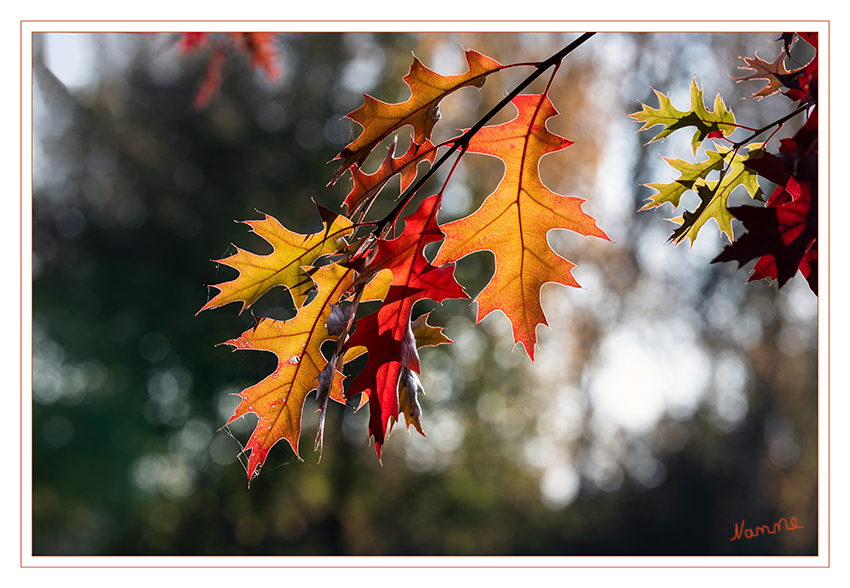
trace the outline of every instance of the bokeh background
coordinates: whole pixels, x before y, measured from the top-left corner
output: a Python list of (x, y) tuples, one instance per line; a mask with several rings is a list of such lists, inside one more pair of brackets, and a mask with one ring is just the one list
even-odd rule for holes
[[(640, 184), (676, 179), (659, 155), (692, 158), (688, 138), (675, 136), (643, 148), (649, 137), (626, 115), (654, 102), (653, 86), (684, 108), (694, 76), (710, 102), (719, 90), (742, 123), (756, 128), (789, 112), (788, 101), (778, 95), (758, 103), (740, 100), (758, 88), (730, 81), (745, 54), (771, 59), (781, 50), (773, 34), (599, 34), (567, 58), (549, 94), (561, 114), (548, 127), (576, 144), (541, 161), (542, 179), (558, 193), (582, 197), (612, 244), (557, 230), (549, 238), (557, 251), (574, 262), (581, 291), (551, 284), (542, 291), (550, 328), (539, 328), (541, 347), (533, 364), (512, 342), (507, 318), (494, 314), (475, 327), (475, 308), (460, 300), (435, 307), (431, 322), (444, 326), (454, 345), (422, 350), (425, 437), (395, 429), (379, 464), (367, 440), (367, 414), (337, 405), (330, 411), (321, 463), (310, 449), (317, 419), (307, 399), (301, 461), (279, 443), (249, 489), (238, 454), (255, 422), (245, 419), (222, 430), (239, 399), (232, 395), (274, 370), (274, 356), (216, 347), (252, 324), (234, 305), (195, 315), (214, 292), (206, 286), (233, 278), (233, 270), (208, 261), (228, 256), (234, 244), (260, 252), (269, 247), (236, 221), (272, 214), (290, 229), (307, 234), (321, 227), (313, 200), (334, 210), (348, 193), (347, 181), (325, 190), (336, 165), (327, 163), (360, 131), (342, 116), (361, 105), (364, 91), (391, 103), (408, 97), (402, 78), (415, 55), (443, 75), (463, 72), (465, 46), (507, 63), (543, 60), (577, 37), (576, 33), (282, 34), (277, 39), (282, 76), (272, 83), (235, 51), (228, 54), (223, 89), (203, 112), (191, 106), (211, 51), (180, 52), (177, 34), (38, 34), (34, 36), (33, 350), (33, 555), (586, 555), (817, 554), (817, 299), (799, 275), (780, 291), (765, 282), (745, 284), (749, 268), (708, 264), (724, 245), (713, 224), (706, 227), (694, 247), (668, 245), (671, 210), (636, 213), (651, 191)], [(473, 123), (530, 71), (516, 68), (490, 78), (482, 90), (467, 88), (444, 100), (434, 138), (445, 139)], [(503, 166), (495, 159), (470, 154), (460, 165), (446, 194), (441, 221), (470, 214), (498, 183)], [(458, 263), (458, 279), (474, 297), (493, 271), (492, 255), (480, 253)], [(795, 516), (804, 529), (730, 543), (735, 523), (771, 524)], [(255, 314), (287, 319), (294, 312), (287, 292), (276, 289), (256, 303)], [(495, 122), (514, 117), (509, 107)]]

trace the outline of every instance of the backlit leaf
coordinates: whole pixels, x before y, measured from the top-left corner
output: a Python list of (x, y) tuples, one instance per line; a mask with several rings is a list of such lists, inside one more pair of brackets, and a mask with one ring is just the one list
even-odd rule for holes
[[(317, 388), (319, 375), (329, 362), (321, 355), (320, 346), (326, 340), (333, 339), (325, 326), (332, 313), (332, 308), (351, 286), (354, 271), (336, 264), (319, 268), (313, 273), (318, 289), (316, 297), (308, 304), (300, 309), (296, 317), (286, 322), (267, 318), (260, 319), (256, 327), (247, 330), (238, 338), (225, 342), (238, 350), (256, 350), (272, 352), (279, 358), (276, 370), (262, 381), (239, 394), (242, 400), (227, 425), (251, 411), (260, 418), (245, 448), (250, 454), (247, 470), (249, 481), (263, 464), (270, 449), (281, 439), (285, 439), (298, 456), (303, 405), (308, 394)], [(334, 378), (330, 390), (330, 397), (344, 403), (341, 378)]]
[(644, 185), (658, 191), (648, 198), (641, 210), (645, 210), (660, 206), (665, 203), (671, 203), (674, 208), (679, 206), (680, 197), (689, 190), (696, 190), (700, 181), (705, 179), (711, 171), (722, 169), (724, 161), (720, 153), (715, 151), (707, 151), (708, 160), (698, 163), (691, 163), (685, 160), (670, 158), (663, 158), (670, 166), (680, 172), (680, 177), (675, 181), (668, 183), (652, 183)]
[(645, 124), (638, 131), (646, 130), (658, 125), (664, 125), (663, 129), (646, 144), (648, 144), (665, 138), (677, 130), (690, 127), (696, 127), (692, 141), (692, 147), (695, 154), (702, 141), (713, 136), (729, 136), (735, 129), (735, 118), (732, 111), (728, 109), (719, 94), (715, 98), (714, 111), (708, 111), (704, 106), (703, 89), (698, 87), (695, 77), (690, 86), (691, 105), (689, 111), (680, 111), (673, 106), (670, 98), (655, 90), (654, 91), (659, 100), (659, 108), (652, 108), (644, 104), (641, 112), (630, 114), (632, 118)]
[(337, 157), (343, 161), (331, 182), (335, 182), (351, 165), (358, 169), (376, 146), (393, 132), (408, 124), (414, 128), (413, 141), (420, 145), (430, 138), (432, 129), (440, 117), (439, 102), (452, 92), (467, 86), (481, 87), (489, 74), (502, 69), (502, 65), (490, 58), (471, 50), (466, 50), (468, 71), (462, 74), (445, 76), (428, 69), (415, 56), (409, 72), (403, 79), (410, 89), (411, 95), (404, 103), (390, 104), (366, 95), (364, 105), (346, 116), (363, 126), (363, 131), (358, 138), (343, 149)]
[(780, 288), (800, 269), (807, 273), (808, 268), (802, 268), (805, 259), (817, 237), (817, 201), (813, 201), (805, 183), (801, 195), (795, 199), (779, 186), (766, 207), (741, 206), (731, 208), (730, 212), (744, 224), (747, 232), (727, 248), (711, 262), (737, 261), (739, 266), (759, 257), (761, 265), (749, 281), (767, 277), (777, 279)]
[(567, 148), (571, 142), (548, 131), (546, 122), (558, 113), (546, 95), (519, 95), (512, 102), (518, 111), (517, 117), (503, 125), (484, 127), (469, 143), (469, 152), (486, 154), (500, 158), (505, 163), (505, 174), (497, 188), (471, 216), (440, 226), (447, 237), (433, 263), (438, 265), (455, 261), (476, 251), (492, 251), (496, 259), (495, 275), (477, 298), (479, 321), (495, 310), (503, 311), (512, 323), (515, 342), (521, 343), (533, 360), (537, 324), (547, 324), (540, 300), (540, 291), (544, 283), (553, 282), (579, 287), (571, 272), (574, 264), (557, 255), (549, 246), (547, 235), (552, 229), (567, 229), (582, 235), (608, 239), (604, 232), (596, 226), (594, 219), (582, 210), (583, 199), (558, 195), (545, 186), (540, 179), (538, 167), (542, 156)]
[(297, 308), (303, 305), (308, 293), (313, 287), (313, 282), (301, 266), (310, 266), (319, 257), (337, 252), (344, 243), (344, 238), (352, 234), (353, 224), (346, 218), (321, 208), (325, 230), (314, 234), (303, 235), (292, 232), (284, 227), (273, 217), (266, 215), (265, 219), (256, 221), (243, 221), (258, 235), (272, 245), (274, 251), (267, 255), (259, 255), (237, 248), (237, 253), (217, 262), (238, 269), (240, 275), (233, 280), (214, 286), (220, 290), (200, 311), (219, 307), (232, 302), (242, 302), (240, 313), (253, 304), (273, 287), (284, 286), (289, 289)]
[(757, 174), (746, 164), (751, 161), (760, 158), (764, 152), (761, 144), (751, 144), (746, 155), (734, 154), (731, 150), (718, 146), (718, 152), (706, 151), (710, 159), (718, 155), (731, 162), (720, 181), (712, 181), (700, 180), (696, 182), (696, 191), (702, 200), (694, 211), (685, 211), (679, 225), (673, 232), (671, 240), (677, 243), (688, 238), (693, 246), (699, 232), (709, 219), (715, 219), (720, 230), (730, 242), (734, 239), (731, 222), (734, 217), (728, 208), (728, 200), (732, 192), (739, 186), (743, 186), (752, 197), (760, 199), (762, 193), (757, 180)]
[(425, 141), (421, 146), (411, 142), (406, 153), (397, 158), (392, 155), (397, 144), (394, 140), (389, 149), (386, 157), (380, 168), (374, 174), (367, 174), (359, 168), (353, 175), (353, 185), (344, 202), (349, 215), (376, 197), (391, 178), (397, 174), (401, 174), (401, 191), (403, 192), (416, 178), (418, 164), (423, 161), (433, 162), (437, 152), (436, 147), (429, 141)]
[[(423, 253), (425, 246), (444, 237), (435, 220), (441, 198), (436, 195), (425, 199), (414, 213), (404, 219), (405, 227), (401, 235), (391, 240), (379, 240), (374, 247), (374, 251), (352, 260), (351, 265), (360, 272), (378, 274), (367, 287), (372, 286), (367, 298), (383, 295), (383, 302), (376, 312), (355, 321), (356, 330), (346, 345), (346, 361), (368, 350), (367, 365), (352, 383), (346, 396), (350, 397), (362, 394), (368, 396), (370, 415), (369, 431), (375, 440), (378, 457), (383, 442), (399, 412), (398, 387), (403, 368), (419, 372), (419, 363), (416, 340), (411, 328), (411, 313), (414, 302), (427, 298), (439, 302), (452, 298), (468, 298), (454, 277), (454, 265), (450, 264), (437, 267), (428, 262)], [(425, 336), (439, 340), (432, 331)]]

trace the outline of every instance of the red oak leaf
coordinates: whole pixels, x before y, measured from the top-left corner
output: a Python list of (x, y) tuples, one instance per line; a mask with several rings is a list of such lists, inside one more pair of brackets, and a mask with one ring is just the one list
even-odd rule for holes
[(363, 393), (368, 399), (370, 416), (369, 425), (369, 434), (374, 437), (377, 456), (381, 459), (381, 447), (394, 421), (398, 420), (399, 410), (398, 391), (399, 381), (404, 367), (419, 373), (419, 360), (415, 338), (410, 328), (409, 319), (405, 331), (400, 339), (395, 339), (389, 330), (380, 333), (376, 312), (359, 319), (355, 324), (357, 329), (345, 345), (348, 350), (347, 358), (352, 359), (362, 354), (364, 350), (368, 351), (367, 363), (364, 369), (353, 381), (346, 397), (350, 398)]
[[(746, 206), (734, 207), (729, 209), (735, 217), (742, 221), (748, 232), (726, 248), (711, 263), (737, 260), (740, 266), (755, 258), (760, 258), (749, 281), (765, 278), (777, 279), (780, 288), (800, 269), (808, 278), (810, 261), (816, 260), (816, 253), (809, 254), (817, 238), (817, 200), (812, 198), (809, 183), (797, 184), (796, 180), (790, 177), (789, 184), (793, 182), (800, 190), (799, 196), (795, 198), (781, 186), (777, 187), (765, 208)], [(816, 285), (812, 288), (816, 293)]]
[(469, 298), (454, 278), (454, 263), (434, 267), (422, 254), (426, 245), (443, 239), (444, 235), (437, 223), (436, 218), (441, 198), (437, 194), (424, 200), (414, 213), (404, 219), (405, 227), (401, 236), (391, 240), (379, 240), (372, 251), (352, 260), (352, 267), (367, 275), (386, 269), (392, 270), (392, 280), (383, 303), (377, 312), (380, 333), (390, 329), (395, 339), (400, 340), (407, 328), (413, 303), (424, 298), (439, 302), (452, 298)]
[(443, 234), (435, 221), (441, 198), (437, 194), (424, 200), (417, 210), (405, 219), (405, 229), (399, 237), (391, 240), (380, 240), (369, 254), (353, 259), (352, 266), (367, 275), (390, 269), (392, 278), (386, 291), (384, 300), (377, 311), (358, 320), (355, 332), (346, 344), (347, 361), (365, 350), (369, 355), (366, 367), (353, 382), (346, 396), (368, 394), (370, 411), (370, 434), (375, 437), (377, 456), (391, 425), (391, 419), (397, 422), (399, 412), (398, 389), (403, 367), (418, 373), (419, 361), (410, 321), (413, 303), (426, 298), (439, 302), (452, 298), (469, 298), (454, 278), (454, 264), (436, 267), (428, 262), (423, 253), (426, 244), (443, 239)]

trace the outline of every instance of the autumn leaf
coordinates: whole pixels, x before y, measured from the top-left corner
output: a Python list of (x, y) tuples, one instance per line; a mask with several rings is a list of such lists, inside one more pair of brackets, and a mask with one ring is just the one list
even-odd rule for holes
[[(278, 366), (273, 374), (238, 395), (243, 399), (226, 425), (250, 412), (258, 416), (259, 420), (245, 448), (250, 454), (247, 469), (249, 481), (263, 464), (270, 449), (281, 439), (285, 439), (298, 456), (302, 409), (307, 395), (317, 388), (317, 378), (328, 363), (321, 354), (320, 347), (325, 340), (334, 339), (325, 325), (331, 316), (332, 308), (352, 284), (353, 271), (334, 263), (315, 270), (312, 274), (318, 288), (317, 296), (299, 311), (294, 319), (287, 321), (262, 318), (255, 327), (246, 331), (238, 338), (225, 342), (238, 350), (258, 350), (273, 352), (278, 357)], [(330, 393), (331, 398), (344, 402), (341, 378), (334, 378)]]
[(393, 156), (398, 141), (394, 140), (388, 149), (387, 156), (379, 169), (374, 174), (367, 174), (358, 168), (352, 175), (353, 183), (352, 188), (344, 202), (349, 215), (376, 197), (391, 178), (397, 174), (401, 174), (401, 191), (404, 192), (416, 178), (418, 164), (423, 161), (427, 161), (433, 164), (437, 151), (436, 147), (427, 139), (421, 146), (411, 141), (406, 153), (397, 158)]
[(412, 95), (403, 103), (389, 104), (365, 94), (365, 104), (346, 116), (363, 127), (363, 131), (358, 138), (343, 149), (337, 157), (342, 163), (330, 183), (335, 183), (350, 166), (359, 168), (376, 146), (394, 131), (408, 124), (414, 128), (413, 141), (420, 145), (430, 138), (433, 127), (439, 119), (439, 102), (452, 92), (467, 86), (481, 87), (489, 74), (500, 70), (503, 66), (494, 60), (472, 50), (466, 50), (468, 71), (462, 74), (445, 76), (428, 69), (415, 56), (409, 72), (403, 79), (410, 89)]
[(709, 181), (702, 179), (695, 181), (695, 190), (702, 201), (694, 211), (685, 211), (682, 217), (672, 220), (680, 224), (671, 235), (671, 240), (677, 244), (688, 237), (692, 246), (701, 228), (711, 219), (715, 220), (720, 230), (732, 242), (733, 234), (731, 222), (733, 218), (727, 207), (729, 196), (738, 186), (743, 186), (754, 199), (760, 199), (762, 193), (757, 180), (757, 175), (747, 164), (763, 155), (762, 144), (749, 144), (748, 153), (742, 155), (719, 145), (717, 152), (706, 150), (709, 160), (719, 157), (731, 160), (719, 181)]
[(730, 208), (730, 213), (743, 222), (747, 232), (726, 248), (712, 262), (738, 261), (739, 266), (758, 258), (748, 282), (766, 278), (776, 280), (781, 288), (799, 270), (807, 279), (813, 291), (817, 294), (817, 240), (818, 226), (817, 203), (817, 153), (813, 150), (801, 158), (797, 138), (808, 133), (804, 126), (793, 139), (784, 139), (778, 155), (768, 154), (748, 164), (750, 168), (777, 185), (765, 208), (747, 207)]
[[(346, 345), (346, 362), (366, 350), (369, 354), (366, 367), (353, 382), (347, 394), (349, 398), (363, 393), (368, 396), (370, 413), (370, 434), (375, 438), (377, 455), (391, 426), (391, 419), (397, 420), (399, 411), (398, 387), (403, 368), (419, 372), (419, 362), (415, 337), (411, 328), (411, 313), (414, 302), (427, 298), (439, 302), (452, 298), (468, 298), (454, 277), (454, 265), (450, 264), (437, 267), (429, 263), (423, 252), (427, 244), (443, 239), (443, 234), (436, 221), (441, 196), (435, 195), (425, 199), (414, 213), (404, 219), (405, 227), (401, 235), (391, 240), (378, 240), (372, 252), (351, 260), (351, 266), (364, 274), (379, 274), (368, 284), (372, 287), (368, 297), (383, 296), (383, 302), (376, 312), (355, 321), (356, 330)], [(392, 274), (388, 283), (386, 269)]]
[[(803, 257), (799, 264), (798, 270), (804, 276), (812, 291), (816, 296), (818, 293), (818, 243), (816, 238), (809, 249)], [(777, 280), (779, 275), (775, 258), (771, 255), (764, 255), (756, 262), (748, 282), (764, 279)]]
[(817, 49), (817, 34), (805, 33), (785, 33), (780, 38), (784, 44), (783, 51), (770, 63), (760, 59), (756, 52), (753, 58), (742, 57), (748, 66), (739, 66), (739, 69), (753, 72), (748, 75), (732, 79), (738, 82), (749, 80), (763, 80), (767, 84), (761, 89), (749, 97), (761, 99), (774, 94), (785, 88), (784, 94), (791, 99), (797, 101), (817, 101), (817, 84), (818, 70), (817, 53), (810, 62), (792, 70), (786, 69), (785, 64), (786, 57), (793, 59), (790, 50), (799, 38)]
[(747, 232), (734, 243), (726, 247), (712, 262), (738, 261), (739, 266), (759, 257), (759, 266), (749, 281), (767, 277), (776, 279), (781, 287), (796, 274), (817, 238), (817, 201), (812, 199), (807, 185), (803, 183), (799, 197), (792, 199), (791, 194), (779, 186), (765, 208), (746, 206), (734, 207), (729, 210), (735, 217), (742, 221)]
[(812, 80), (817, 80), (817, 56), (808, 64), (802, 67), (791, 70), (785, 68), (786, 51), (782, 51), (771, 63), (764, 61), (755, 53), (753, 58), (743, 57), (748, 66), (740, 66), (739, 69), (753, 72), (747, 75), (732, 79), (739, 83), (748, 80), (762, 80), (766, 82), (765, 86), (749, 97), (761, 99), (779, 92), (783, 88), (787, 89), (786, 95), (795, 100), (803, 100), (816, 93), (816, 88), (810, 88)]
[(784, 84), (779, 78), (786, 78), (792, 73), (785, 68), (785, 60), (786, 56), (783, 51), (775, 58), (773, 62), (769, 63), (759, 58), (756, 51), (753, 58), (742, 57), (748, 66), (739, 66), (740, 70), (753, 71), (750, 74), (740, 77), (732, 79), (739, 83), (748, 80), (765, 80), (768, 84), (763, 88), (755, 93), (749, 98), (758, 98), (759, 100), (770, 95), (777, 93)]
[(680, 111), (673, 106), (670, 98), (655, 90), (654, 91), (659, 100), (659, 109), (652, 108), (642, 103), (643, 108), (641, 112), (630, 114), (632, 118), (645, 124), (637, 131), (647, 130), (657, 125), (663, 125), (664, 129), (645, 144), (649, 144), (665, 138), (677, 130), (689, 127), (697, 127), (691, 142), (694, 154), (704, 139), (715, 137), (728, 136), (736, 129), (734, 113), (727, 108), (718, 92), (714, 104), (714, 111), (709, 111), (704, 107), (703, 88), (699, 88), (694, 77), (690, 87), (691, 102), (690, 111)]
[(436, 216), (441, 202), (438, 194), (425, 199), (414, 213), (404, 219), (405, 225), (404, 231), (395, 239), (378, 241), (369, 257), (368, 267), (357, 264), (354, 268), (362, 272), (375, 272), (388, 268), (392, 273), (392, 279), (383, 302), (377, 312), (380, 331), (392, 330), (394, 338), (401, 339), (409, 321), (413, 303), (426, 297), (438, 303), (451, 298), (456, 299), (469, 297), (454, 278), (454, 264), (440, 263), (438, 268), (428, 262), (424, 254), (425, 245), (442, 240), (444, 235), (437, 223)]
[(375, 438), (377, 456), (381, 459), (381, 448), (398, 418), (403, 413), (408, 428), (412, 425), (420, 434), (425, 435), (421, 421), (422, 411), (417, 397), (425, 392), (417, 374), (420, 370), (418, 348), (451, 343), (440, 328), (427, 324), (427, 313), (408, 323), (400, 339), (395, 339), (389, 330), (379, 334), (377, 312), (356, 321), (357, 329), (347, 344), (346, 363), (368, 351), (367, 365), (352, 383), (346, 397), (353, 397), (362, 393), (361, 407), (368, 402), (370, 415), (369, 432)]
[(516, 118), (502, 125), (485, 127), (471, 138), (468, 151), (502, 158), (505, 165), (505, 174), (497, 188), (471, 216), (440, 226), (447, 237), (433, 263), (437, 265), (455, 261), (476, 251), (492, 251), (496, 259), (496, 269), (493, 278), (477, 297), (479, 322), (494, 310), (502, 310), (512, 323), (515, 342), (521, 343), (533, 360), (537, 324), (547, 324), (540, 300), (540, 291), (544, 283), (553, 282), (579, 287), (571, 272), (574, 265), (556, 254), (548, 244), (547, 235), (551, 229), (567, 229), (580, 234), (608, 240), (604, 232), (597, 227), (594, 219), (582, 210), (583, 199), (558, 195), (545, 186), (539, 178), (539, 160), (547, 154), (565, 149), (571, 142), (550, 132), (546, 127), (548, 119), (558, 114), (547, 95), (518, 95), (512, 102), (518, 111)]
[[(765, 153), (760, 157), (746, 162), (745, 165), (760, 176), (780, 186), (787, 187), (794, 197), (799, 196), (799, 186), (795, 187), (796, 183), (789, 185), (792, 175), (783, 161), (783, 158), (771, 153)], [(790, 138), (784, 141), (792, 141)], [(789, 149), (794, 150), (793, 145)]]
[(232, 302), (242, 302), (240, 313), (253, 304), (270, 289), (277, 286), (284, 286), (290, 289), (296, 308), (302, 307), (308, 293), (313, 287), (313, 282), (300, 266), (310, 266), (319, 257), (336, 253), (344, 243), (344, 238), (352, 234), (354, 228), (350, 220), (318, 206), (325, 230), (311, 235), (302, 235), (289, 231), (273, 217), (266, 215), (265, 219), (256, 221), (243, 221), (258, 235), (272, 245), (274, 251), (267, 255), (259, 255), (237, 248), (236, 254), (216, 262), (238, 269), (240, 275), (233, 280), (214, 286), (220, 290), (200, 311), (219, 307)]
[(722, 169), (724, 161), (720, 153), (715, 151), (706, 151), (708, 160), (697, 163), (691, 163), (685, 160), (670, 158), (663, 158), (668, 164), (680, 173), (680, 177), (671, 183), (657, 183), (643, 184), (647, 187), (654, 189), (657, 193), (647, 198), (641, 211), (660, 206), (665, 203), (671, 203), (674, 208), (679, 206), (680, 197), (689, 190), (696, 190), (699, 180), (704, 180), (711, 171)]
[[(406, 367), (402, 367), (398, 377), (398, 413), (404, 414), (407, 426), (413, 425), (418, 432), (425, 436), (420, 419), (422, 412), (418, 402), (418, 394), (424, 394), (424, 390), (416, 372)], [(425, 313), (410, 323), (410, 329), (415, 341), (415, 346), (417, 350), (423, 347), (447, 344), (453, 342), (444, 335), (442, 328), (433, 326), (427, 323), (427, 319), (430, 313)], [(356, 345), (349, 348), (345, 356), (346, 363), (366, 353), (367, 349), (364, 345)], [(359, 408), (368, 403), (371, 389), (367, 383), (364, 388)], [(364, 380), (369, 379), (378, 389), (377, 380), (377, 374), (367, 375)], [(386, 435), (389, 435), (394, 419), (391, 415), (386, 425)], [(377, 370), (380, 365), (380, 360), (376, 358), (371, 369)], [(369, 329), (373, 325), (363, 324), (364, 328)], [(405, 348), (399, 345), (399, 351)], [(390, 342), (389, 338), (385, 337), (385, 341)], [(418, 355), (414, 362), (418, 363)], [(380, 450), (377, 451), (380, 459)], [(366, 333), (361, 333), (365, 338)], [(387, 279), (386, 285), (390, 284)]]
[[(407, 368), (403, 368), (398, 387), (399, 413), (404, 415), (406, 424), (408, 428), (412, 425), (421, 435), (425, 436), (421, 420), (422, 411), (418, 398), (420, 394), (424, 394), (424, 388), (416, 372)], [(411, 329), (415, 339), (417, 349), (427, 346), (435, 346), (453, 342), (442, 333), (442, 328), (432, 326), (427, 323), (427, 318), (430, 313), (426, 313), (411, 322)]]
[(368, 400), (370, 417), (369, 422), (369, 435), (375, 438), (376, 452), (381, 459), (381, 447), (399, 413), (398, 390), (399, 380), (404, 368), (418, 372), (420, 368), (415, 338), (411, 330), (409, 320), (401, 338), (395, 339), (391, 330), (380, 332), (377, 313), (373, 313), (356, 320), (355, 331), (346, 344), (347, 353), (345, 358), (352, 359), (368, 351), (367, 363), (362, 372), (355, 378), (346, 394), (346, 398), (351, 398), (360, 394), (364, 395), (361, 405)]

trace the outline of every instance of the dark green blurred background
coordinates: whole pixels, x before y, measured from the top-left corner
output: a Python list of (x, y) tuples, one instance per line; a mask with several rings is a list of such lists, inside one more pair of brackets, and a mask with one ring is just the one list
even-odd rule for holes
[[(766, 283), (745, 284), (748, 269), (707, 264), (723, 245), (713, 225), (707, 226), (694, 248), (668, 246), (670, 211), (635, 213), (650, 191), (639, 184), (674, 178), (657, 153), (690, 159), (689, 140), (675, 137), (646, 148), (627, 114), (656, 103), (650, 87), (668, 92), (682, 109), (694, 74), (710, 102), (719, 90), (742, 123), (755, 128), (789, 112), (788, 101), (777, 95), (757, 104), (738, 100), (756, 90), (732, 83), (741, 54), (774, 58), (777, 34), (599, 34), (566, 60), (549, 95), (561, 113), (549, 127), (576, 144), (542, 160), (541, 177), (556, 192), (582, 197), (613, 243), (557, 232), (549, 241), (574, 263), (582, 290), (547, 285), (543, 301), (552, 329), (541, 328), (538, 358), (533, 366), (521, 349), (511, 352), (510, 328), (504, 316), (491, 316), (473, 329), (475, 310), (462, 300), (447, 303), (432, 315), (456, 344), (422, 351), (426, 438), (397, 428), (385, 447), (382, 467), (367, 443), (367, 413), (332, 406), (321, 464), (310, 448), (316, 425), (312, 396), (306, 401), (301, 463), (284, 443), (276, 446), (250, 489), (237, 456), (255, 421), (220, 429), (239, 400), (232, 395), (274, 370), (271, 354), (232, 352), (217, 344), (236, 336), (252, 323), (233, 305), (194, 316), (212, 294), (206, 285), (232, 279), (234, 272), (209, 261), (233, 253), (231, 243), (260, 252), (269, 247), (234, 221), (273, 215), (292, 231), (313, 232), (321, 226), (313, 201), (337, 210), (348, 190), (347, 180), (326, 191), (336, 153), (360, 131), (341, 117), (362, 104), (364, 91), (388, 102), (404, 101), (411, 50), (428, 66), (446, 75), (465, 71), (461, 47), (473, 48), (503, 63), (543, 60), (575, 38), (577, 34), (284, 34), (279, 37), (282, 79), (272, 84), (231, 51), (221, 92), (204, 112), (191, 107), (210, 50), (180, 54), (176, 34), (39, 34), (35, 35), (33, 249), (33, 554), (554, 555), (817, 554), (817, 300), (799, 275), (780, 291)], [(437, 141), (471, 125), (530, 70), (494, 75), (482, 90), (464, 89), (443, 102)], [(471, 213), (502, 177), (498, 161), (469, 155), (457, 170), (440, 219)], [(458, 277), (473, 297), (492, 275), (492, 256), (480, 254), (459, 262)], [(735, 523), (770, 524), (794, 516), (805, 529), (730, 543)], [(277, 288), (255, 305), (255, 314), (287, 319), (294, 312), (287, 293)]]

